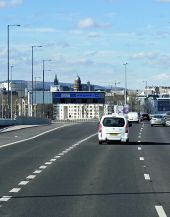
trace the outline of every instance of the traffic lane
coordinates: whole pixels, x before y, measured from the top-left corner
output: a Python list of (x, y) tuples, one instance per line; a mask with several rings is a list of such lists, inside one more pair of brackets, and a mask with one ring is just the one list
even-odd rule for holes
[(153, 217), (157, 216), (155, 208), (156, 201), (149, 182), (145, 182), (143, 175), (143, 168), (140, 161), (138, 159), (138, 151), (136, 145), (115, 144), (109, 145), (98, 145), (96, 136), (76, 146), (76, 148), (66, 153), (58, 159), (27, 185), (23, 187), (19, 193), (13, 195), (16, 196), (4, 204), (0, 210), (3, 214), (15, 216), (20, 216), (24, 217), (28, 216), (57, 216), (66, 217), (70, 216), (79, 217), (96, 216), (101, 217), (118, 216), (127, 217), (136, 216), (140, 217), (149, 216)]
[[(18, 141), (32, 137), (33, 137), (49, 130), (52, 130), (58, 127), (70, 125), (69, 123), (55, 123), (57, 124), (44, 125), (38, 126), (34, 126), (27, 128), (17, 130), (13, 130), (6, 132), (1, 132), (0, 135), (0, 147), (5, 144), (7, 144)], [(73, 125), (72, 123), (71, 125)]]
[(149, 123), (145, 123), (144, 128), (142, 133), (141, 152), (141, 156), (144, 158), (143, 163), (150, 177), (150, 180), (152, 184), (153, 191), (155, 192), (155, 196), (156, 196), (159, 203), (163, 208), (167, 216), (169, 216), (170, 214), (170, 176), (169, 172), (170, 158), (170, 153), (169, 155), (170, 147), (170, 127), (165, 127), (159, 126), (151, 127)]
[(138, 143), (139, 138), (138, 140), (138, 136), (140, 133), (140, 131), (143, 125), (142, 123), (132, 123), (132, 125), (133, 126), (129, 127), (129, 140), (132, 145), (132, 143), (136, 144), (137, 141)]
[[(69, 126), (53, 131), (35, 139), (20, 143), (0, 149), (0, 160), (1, 158), (0, 167), (0, 173), (2, 174), (0, 180), (0, 195), (4, 195), (11, 190), (13, 186), (17, 184), (21, 179), (31, 174), (34, 169), (39, 167), (50, 159), (53, 155), (61, 152), (72, 144), (74, 144), (79, 141), (79, 137), (83, 138), (92, 134), (92, 132), (96, 132), (96, 124), (86, 124), (81, 124), (77, 125)], [(78, 132), (82, 132), (80, 136)]]
[(165, 143), (169, 143), (170, 140), (169, 139), (170, 126), (165, 126), (167, 127), (161, 126), (155, 126), (151, 127), (150, 122), (147, 121), (143, 123), (142, 139), (141, 142), (145, 143), (154, 144)]
[(151, 138), (152, 136), (152, 142), (156, 144), (152, 145), (151, 144), (146, 142), (144, 146), (144, 142), (143, 144), (143, 154), (145, 157), (146, 164), (151, 177), (153, 188), (161, 205), (163, 206), (167, 215), (170, 215), (170, 175), (169, 171), (170, 159), (170, 127), (163, 127), (159, 126), (151, 127), (149, 125), (145, 125), (146, 129), (145, 133), (147, 133), (147, 138), (149, 133)]

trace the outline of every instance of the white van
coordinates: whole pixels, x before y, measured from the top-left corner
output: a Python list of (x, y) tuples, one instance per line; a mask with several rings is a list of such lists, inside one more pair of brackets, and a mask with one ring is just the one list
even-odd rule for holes
[(99, 144), (102, 144), (104, 142), (113, 141), (128, 142), (129, 140), (129, 125), (127, 119), (124, 115), (118, 115), (112, 114), (114, 115), (104, 115), (101, 119), (99, 125), (98, 134), (98, 138)]
[(128, 121), (130, 122), (134, 122), (139, 123), (139, 116), (137, 112), (129, 112), (128, 115)]

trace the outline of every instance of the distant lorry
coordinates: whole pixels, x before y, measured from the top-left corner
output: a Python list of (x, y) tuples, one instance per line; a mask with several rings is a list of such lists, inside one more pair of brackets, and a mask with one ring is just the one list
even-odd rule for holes
[(139, 116), (137, 112), (129, 112), (128, 115), (128, 121), (130, 122), (134, 122), (139, 123)]

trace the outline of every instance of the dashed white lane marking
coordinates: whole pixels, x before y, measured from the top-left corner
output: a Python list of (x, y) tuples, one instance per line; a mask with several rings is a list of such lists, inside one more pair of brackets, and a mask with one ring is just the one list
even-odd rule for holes
[(167, 216), (162, 206), (155, 206), (157, 212), (159, 216), (160, 217), (167, 217)]
[(30, 175), (25, 178), (27, 179), (33, 179), (37, 176), (35, 175)]
[(141, 150), (143, 148), (139, 147), (138, 146), (138, 150)]
[(57, 127), (53, 129), (46, 131), (42, 133), (38, 134), (35, 136), (25, 139), (18, 141), (3, 145), (0, 146), (0, 149), (5, 147), (10, 146), (14, 144), (21, 143), (26, 141), (31, 140), (46, 134), (53, 131), (57, 130), (61, 128), (63, 128), (67, 126), (73, 125), (75, 124), (68, 124), (70, 125), (65, 125)]
[(47, 166), (43, 165), (38, 168), (43, 169), (47, 168)]
[(12, 196), (4, 196), (0, 198), (0, 202), (6, 202), (12, 198)]
[(138, 140), (138, 144), (139, 143), (142, 141)]
[(27, 185), (29, 182), (30, 181), (22, 181), (17, 185)]
[(66, 151), (68, 151), (72, 150), (71, 146), (70, 148), (66, 149)]
[(141, 138), (140, 134), (138, 137), (139, 138)]
[(42, 171), (43, 170), (36, 170), (32, 173), (36, 174), (40, 174)]
[(14, 188), (9, 191), (11, 193), (17, 193), (22, 189), (20, 188)]
[(138, 158), (142, 161), (144, 161), (144, 157), (140, 157)]
[(145, 181), (146, 180), (150, 180), (150, 178), (149, 174), (144, 174)]
[[(86, 141), (96, 135), (98, 134), (96, 133), (95, 133), (84, 139), (79, 141), (79, 142), (71, 146), (70, 147), (59, 154), (57, 155), (48, 162), (44, 163), (47, 165), (49, 165), (53, 163), (53, 161), (57, 161), (55, 160), (62, 157), (60, 156), (62, 156), (66, 153), (71, 150), (75, 147)], [(25, 185), (29, 183), (28, 179), (29, 180), (35, 179), (36, 175), (30, 175), (26, 177), (27, 181), (22, 181), (17, 185)], [(31, 138), (17, 142), (11, 143), (0, 147), (0, 148), (8, 146), (13, 144), (18, 143), (32, 139), (44, 134), (47, 133), (46, 131), (45, 133), (43, 133)], [(4, 196), (0, 198), (0, 202), (4, 201), (5, 202), (6, 202), (11, 198), (13, 197), (11, 196)], [(20, 188), (14, 188), (9, 191), (11, 193), (16, 193), (20, 191), (22, 189)], [(37, 174), (42, 172), (42, 170), (36, 170), (32, 173)], [(43, 169), (47, 168), (47, 166), (43, 165), (38, 168)], [(55, 130), (54, 128), (53, 130), (47, 131), (49, 132)], [(59, 128), (61, 128), (60, 126)], [(1, 208), (1, 204), (0, 206)]]
[(51, 162), (46, 162), (45, 165), (51, 165), (53, 163)]

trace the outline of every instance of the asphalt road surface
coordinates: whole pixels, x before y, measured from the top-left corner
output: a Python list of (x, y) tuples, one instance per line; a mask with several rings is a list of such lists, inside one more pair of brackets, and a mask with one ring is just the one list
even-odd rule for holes
[[(163, 217), (170, 216), (170, 127), (151, 127), (149, 123), (133, 124), (130, 130), (130, 144), (115, 143), (99, 145), (97, 139), (97, 123), (88, 123), (78, 124), (37, 127), (0, 134), (0, 216), (5, 217)], [(20, 139), (22, 142), (17, 143)]]

